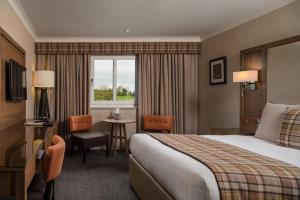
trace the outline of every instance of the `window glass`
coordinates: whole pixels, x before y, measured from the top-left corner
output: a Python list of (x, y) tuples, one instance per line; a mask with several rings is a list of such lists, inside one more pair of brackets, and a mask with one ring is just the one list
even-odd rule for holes
[(94, 63), (94, 78), (93, 82), (94, 88), (94, 99), (95, 101), (108, 100), (113, 100), (113, 60), (95, 60)]
[(135, 57), (124, 56), (110, 57), (92, 56), (92, 66), (91, 75), (92, 79), (91, 90), (91, 104), (100, 105), (134, 105), (135, 101), (135, 88), (136, 84), (135, 67)]
[(134, 101), (135, 97), (135, 60), (117, 60), (117, 76), (116, 74), (117, 80), (116, 93), (117, 97), (115, 98), (119, 101)]

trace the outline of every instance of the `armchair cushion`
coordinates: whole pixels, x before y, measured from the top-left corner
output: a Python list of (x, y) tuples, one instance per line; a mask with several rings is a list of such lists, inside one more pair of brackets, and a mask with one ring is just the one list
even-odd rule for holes
[(166, 131), (171, 132), (173, 128), (173, 116), (168, 116), (150, 115), (144, 115), (144, 130), (164, 131)]
[(76, 116), (70, 116), (69, 119), (70, 130), (71, 132), (75, 132), (86, 131), (92, 129), (92, 116), (90, 115), (80, 115)]

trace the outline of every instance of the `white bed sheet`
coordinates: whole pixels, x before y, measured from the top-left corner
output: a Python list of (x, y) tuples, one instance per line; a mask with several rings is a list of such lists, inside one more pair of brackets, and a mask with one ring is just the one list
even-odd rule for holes
[[(200, 162), (161, 143), (147, 134), (135, 134), (132, 138), (130, 144), (130, 149), (134, 157), (175, 199), (182, 200), (209, 199), (216, 200), (220, 199), (219, 191), (216, 180), (210, 169)], [(300, 168), (300, 150), (283, 147), (268, 142), (251, 136), (229, 135), (224, 136), (206, 135), (204, 137), (230, 144), (257, 153), (277, 159), (296, 166)]]

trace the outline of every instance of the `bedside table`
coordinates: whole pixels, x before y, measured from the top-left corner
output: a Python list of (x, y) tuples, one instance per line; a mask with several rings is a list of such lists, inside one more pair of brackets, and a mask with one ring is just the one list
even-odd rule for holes
[(214, 135), (239, 135), (254, 136), (255, 132), (255, 130), (248, 129), (234, 128), (212, 128), (211, 130), (211, 134)]

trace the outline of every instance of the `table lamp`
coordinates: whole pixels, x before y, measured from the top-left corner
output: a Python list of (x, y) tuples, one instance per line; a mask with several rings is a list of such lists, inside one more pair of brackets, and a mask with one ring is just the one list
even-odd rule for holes
[(50, 112), (48, 100), (47, 89), (49, 88), (53, 88), (55, 85), (55, 80), (54, 71), (42, 70), (37, 70), (39, 71), (34, 71), (33, 76), (33, 87), (42, 89), (41, 90), (41, 93), (40, 100), (38, 116), (38, 120), (47, 121), (49, 121), (50, 117)]
[(233, 72), (233, 82), (243, 83), (243, 87), (241, 92), (241, 96), (244, 96), (244, 90), (247, 89), (251, 90), (255, 90), (256, 88), (255, 82), (259, 81), (258, 80), (258, 71), (256, 70), (249, 70), (247, 71), (243, 71)]

